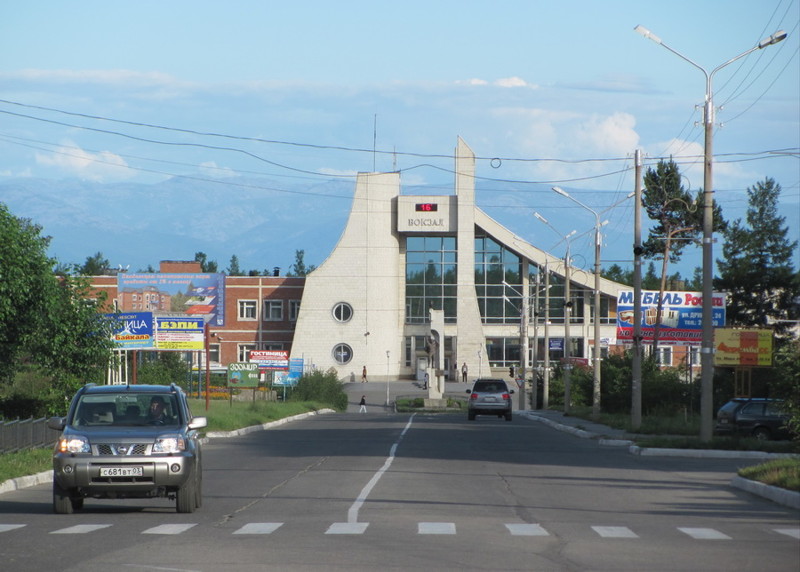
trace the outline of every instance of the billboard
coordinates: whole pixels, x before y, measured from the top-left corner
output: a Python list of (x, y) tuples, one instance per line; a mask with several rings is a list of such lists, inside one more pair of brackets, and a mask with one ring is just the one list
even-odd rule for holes
[(157, 316), (155, 320), (156, 338), (155, 348), (159, 350), (171, 350), (197, 351), (205, 349), (205, 320), (201, 317), (165, 317)]
[(259, 368), (263, 369), (280, 370), (289, 370), (289, 364), (288, 351), (278, 350), (251, 350), (249, 357), (250, 363), (257, 363)]
[(135, 349), (152, 348), (154, 344), (153, 316), (151, 312), (131, 312), (133, 313), (107, 314), (108, 317), (115, 320), (117, 325), (113, 335), (114, 340), (118, 345), (120, 349)]
[[(702, 292), (666, 291), (663, 298), (661, 318), (659, 326), (659, 343), (666, 345), (674, 344), (700, 345), (702, 341)], [(632, 342), (634, 325), (634, 294), (631, 289), (619, 292), (617, 303), (617, 341), (622, 342)], [(641, 293), (642, 312), (641, 321), (641, 333), (644, 342), (653, 341), (654, 329), (657, 319), (657, 308), (660, 292), (647, 290)], [(712, 319), (713, 327), (718, 328), (725, 326), (725, 294), (714, 292), (712, 299)]]
[(772, 365), (773, 341), (773, 331), (766, 329), (743, 329), (721, 328), (714, 331), (714, 365), (722, 367), (749, 366), (762, 366), (767, 367)]
[(133, 274), (122, 273), (118, 274), (118, 307), (123, 312), (146, 311), (160, 313), (172, 312), (201, 317), (211, 325), (220, 327), (225, 325), (224, 314), (225, 275), (214, 273), (185, 274), (173, 273)]
[(254, 388), (259, 386), (260, 375), (258, 365), (254, 363), (241, 363), (237, 362), (228, 364), (227, 371), (228, 386), (232, 388)]

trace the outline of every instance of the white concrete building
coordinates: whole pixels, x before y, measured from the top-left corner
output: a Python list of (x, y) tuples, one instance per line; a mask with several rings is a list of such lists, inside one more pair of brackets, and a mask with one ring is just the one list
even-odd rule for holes
[[(359, 381), (366, 366), (369, 380), (421, 377), (428, 367), (439, 368), (443, 377), (450, 379), (466, 362), (470, 381), (481, 375), (509, 375), (509, 367), (514, 365), (519, 373), (521, 355), (527, 355), (525, 366), (530, 379), (532, 367), (543, 365), (546, 347), (553, 362), (564, 356), (564, 261), (520, 239), (475, 206), (475, 155), (460, 138), (456, 150), (454, 195), (420, 196), (401, 195), (399, 173), (362, 173), (358, 176), (353, 204), (345, 230), (330, 256), (306, 278), (291, 354), (322, 370), (335, 369), (341, 379)], [(570, 356), (590, 361), (594, 339), (592, 309), (594, 279), (591, 273), (571, 272)], [(602, 279), (601, 312), (603, 351), (615, 343), (617, 293), (625, 286)], [(438, 338), (438, 351), (428, 354), (430, 337)], [(527, 325), (520, 317), (528, 315)]]

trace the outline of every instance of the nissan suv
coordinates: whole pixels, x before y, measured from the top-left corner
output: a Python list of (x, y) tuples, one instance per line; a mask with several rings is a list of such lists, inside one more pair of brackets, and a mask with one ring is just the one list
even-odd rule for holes
[(83, 508), (85, 498), (111, 499), (120, 498), (168, 498), (175, 501), (178, 513), (191, 513), (202, 504), (202, 460), (198, 430), (206, 426), (206, 417), (192, 417), (184, 392), (177, 385), (103, 385), (87, 384), (78, 391), (72, 400), (66, 417), (49, 418), (48, 427), (63, 432), (56, 444), (53, 457), (53, 511), (59, 514), (70, 514)]
[(722, 435), (730, 435), (737, 434), (753, 437), (764, 440), (790, 437), (786, 423), (789, 419), (789, 415), (783, 407), (784, 402), (780, 400), (757, 398), (734, 398), (721, 407), (717, 412), (715, 430), (715, 434)]
[(472, 388), (466, 391), (470, 396), (468, 402), (468, 420), (474, 420), (477, 414), (486, 415), (496, 415), (499, 417), (505, 417), (506, 421), (512, 421), (512, 408), (511, 395), (515, 391), (509, 388), (504, 380), (500, 379), (477, 379)]

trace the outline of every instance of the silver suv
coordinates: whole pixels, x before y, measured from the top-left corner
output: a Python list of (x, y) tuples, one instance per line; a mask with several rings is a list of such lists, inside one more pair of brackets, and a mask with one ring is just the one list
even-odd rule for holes
[(54, 449), (53, 510), (59, 514), (69, 514), (84, 507), (84, 498), (148, 498), (165, 497), (175, 500), (177, 513), (191, 513), (202, 504), (202, 461), (198, 430), (206, 426), (206, 417), (192, 417), (184, 392), (177, 385), (114, 385), (100, 386), (89, 384), (80, 389), (73, 398), (66, 417), (49, 418), (48, 427), (63, 432)]
[(474, 384), (472, 389), (465, 391), (471, 395), (468, 401), (468, 420), (474, 420), (477, 414), (497, 415), (499, 417), (505, 417), (506, 421), (512, 421), (512, 407), (511, 396), (514, 392), (514, 389), (509, 389), (505, 381), (501, 379), (477, 379)]

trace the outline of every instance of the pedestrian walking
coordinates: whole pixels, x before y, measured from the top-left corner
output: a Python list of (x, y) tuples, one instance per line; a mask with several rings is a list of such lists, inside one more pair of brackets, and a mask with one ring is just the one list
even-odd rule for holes
[(367, 412), (366, 405), (366, 399), (364, 395), (362, 395), (361, 399), (359, 405), (360, 403), (359, 413), (365, 413)]
[(428, 389), (429, 374), (426, 372), (424, 375), (424, 384), (423, 389), (426, 390)]
[(466, 362), (464, 362), (462, 366), (462, 379), (463, 383), (467, 383), (468, 370)]
[(367, 370), (366, 366), (363, 366), (362, 373), (361, 383), (365, 383), (368, 381), (367, 378)]

